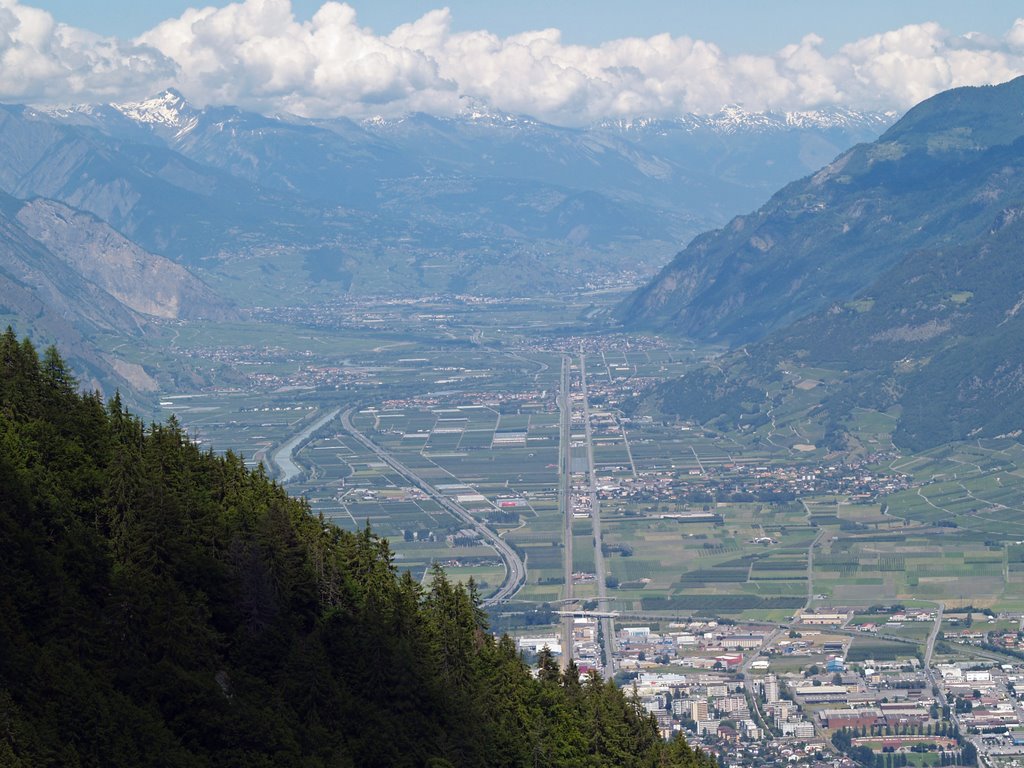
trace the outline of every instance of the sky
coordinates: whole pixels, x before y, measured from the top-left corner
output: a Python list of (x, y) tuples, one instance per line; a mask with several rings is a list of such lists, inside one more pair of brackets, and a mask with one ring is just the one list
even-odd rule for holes
[(420, 0), (382, 0), (346, 3), (318, 0), (220, 0), (201, 6), (175, 0), (0, 0), (0, 101), (42, 104), (138, 100), (173, 86), (198, 105), (231, 104), (266, 113), (288, 112), (311, 117), (397, 115), (419, 110), (441, 115), (485, 107), (530, 115), (556, 124), (581, 125), (608, 118), (670, 117), (689, 112), (709, 113), (734, 103), (751, 110), (802, 110), (838, 106), (867, 110), (902, 110), (947, 87), (1002, 82), (1024, 72), (1024, 6), (999, 0), (980, 3), (909, 0), (839, 2), (791, 0), (702, 3), (662, 0), (453, 0), (446, 5)]

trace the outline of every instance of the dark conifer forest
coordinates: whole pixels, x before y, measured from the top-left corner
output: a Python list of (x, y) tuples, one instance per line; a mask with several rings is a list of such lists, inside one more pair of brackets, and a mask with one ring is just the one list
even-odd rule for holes
[(10, 330), (0, 338), (0, 766), (684, 766), (711, 768), (715, 762), (680, 741), (663, 743), (652, 720), (615, 686), (594, 676), (581, 684), (573, 667), (564, 675), (546, 655), (538, 677), (519, 658), (510, 639), (491, 636), (474, 587), (454, 584), (438, 572), (427, 590), (396, 568), (387, 543), (368, 529), (352, 534), (326, 523), (235, 454), (219, 456), (198, 449), (174, 421), (148, 427), (113, 400), (81, 393), (55, 348), (42, 355)]

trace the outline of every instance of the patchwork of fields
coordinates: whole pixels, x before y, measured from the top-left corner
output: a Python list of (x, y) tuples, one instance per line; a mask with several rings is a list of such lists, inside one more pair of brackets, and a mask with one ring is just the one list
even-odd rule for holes
[[(903, 458), (891, 446), (892, 414), (861, 410), (847, 426), (855, 452), (869, 458), (858, 472), (910, 476), (910, 488), (878, 497), (848, 493), (801, 493), (759, 498), (743, 490), (742, 483), (786, 467), (791, 484), (801, 482), (800, 472), (829, 464), (820, 427), (808, 415), (842, 376), (830, 370), (793, 369), (768, 394), (774, 404), (769, 421), (741, 431), (665, 421), (632, 402), (636, 394), (695, 365), (707, 351), (642, 338), (573, 336), (565, 333), (582, 307), (548, 306), (546, 320), (523, 306), (498, 307), (490, 314), (450, 305), (387, 306), (379, 312), (380, 325), (341, 329), (271, 325), (261, 346), (248, 325), (221, 329), (237, 349), (250, 350), (230, 364), (248, 376), (248, 385), (165, 396), (163, 404), (211, 451), (233, 450), (276, 473), (272, 458), (285, 442), (334, 409), (355, 407), (353, 425), (446, 496), (502, 534), (527, 562), (527, 581), (509, 605), (510, 612), (556, 607), (565, 596), (564, 537), (558, 497), (559, 414), (556, 405), (561, 355), (586, 349), (594, 462), (601, 500), (604, 558), (612, 611), (653, 621), (692, 614), (784, 623), (801, 609), (893, 603), (984, 607), (1002, 611), (1024, 611), (1024, 506), (1024, 448), (1012, 438), (953, 446)], [(499, 584), (505, 571), (495, 551), (465, 530), (465, 525), (342, 429), (335, 419), (302, 441), (292, 457), (302, 475), (287, 485), (327, 520), (350, 529), (368, 524), (391, 542), (397, 567), (425, 580), (431, 563), (442, 562), (454, 579), (474, 578), (485, 593)], [(581, 513), (572, 521), (574, 594), (585, 602), (596, 597), (592, 519)], [(583, 423), (572, 423), (570, 458), (573, 468), (586, 462)], [(887, 630), (892, 637), (923, 643), (926, 629), (910, 625)], [(196, 359), (226, 365), (210, 347), (194, 348)], [(191, 330), (174, 342), (183, 349), (200, 342)], [(697, 486), (711, 491), (700, 500), (686, 490)]]

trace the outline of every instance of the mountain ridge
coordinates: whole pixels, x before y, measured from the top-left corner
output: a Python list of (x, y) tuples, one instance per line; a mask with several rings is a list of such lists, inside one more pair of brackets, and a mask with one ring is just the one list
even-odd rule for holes
[[(663, 328), (698, 337), (753, 341), (837, 299), (850, 297), (891, 266), (908, 250), (978, 235), (1008, 199), (1024, 194), (1024, 183), (1005, 169), (1019, 167), (1018, 125), (996, 132), (975, 128), (971, 111), (952, 114), (962, 122), (946, 123), (926, 134), (908, 128), (936, 109), (949, 116), (946, 106), (965, 96), (958, 89), (932, 98), (915, 108), (874, 143), (854, 146), (817, 172), (782, 188), (760, 209), (735, 218), (724, 228), (698, 236), (653, 280), (620, 305), (616, 315), (628, 326)], [(1024, 78), (982, 92), (999, 102), (1024, 97)]]
[(951, 441), (1019, 434), (1024, 427), (1024, 317), (1024, 277), (1019, 268), (1019, 247), (1024, 235), (1024, 77), (1001, 85), (948, 91), (916, 106), (874, 143), (856, 146), (816, 173), (782, 188), (762, 209), (733, 220), (726, 228), (699, 236), (656, 278), (617, 309), (626, 325), (654, 327), (743, 345), (723, 358), (714, 376), (691, 375), (654, 394), (666, 412), (703, 421), (721, 413), (735, 425), (764, 422), (772, 405), (763, 393), (803, 366), (838, 371), (838, 381), (827, 386), (813, 417), (833, 445), (842, 445), (855, 407), (887, 412), (897, 419), (894, 440), (901, 449), (918, 451)]
[[(638, 118), (626, 121), (601, 121), (583, 128), (568, 128), (549, 124), (532, 118), (468, 104), (453, 117), (414, 113), (395, 118), (369, 118), (357, 122), (344, 118), (311, 120), (289, 115), (266, 116), (229, 106), (195, 108), (171, 88), (148, 99), (132, 103), (39, 108), (60, 121), (74, 121), (116, 134), (149, 133), (150, 137), (197, 160), (229, 170), (236, 167), (248, 181), (257, 180), (256, 159), (266, 148), (224, 144), (225, 132), (240, 140), (245, 130), (257, 133), (264, 144), (278, 135), (305, 131), (302, 139), (323, 145), (322, 156), (342, 155), (382, 162), (384, 175), (436, 173), (457, 170), (490, 174), (486, 162), (492, 151), (487, 144), (473, 146), (473, 142), (543, 142), (538, 160), (520, 152), (499, 168), (524, 178), (572, 186), (579, 183), (579, 170), (593, 163), (598, 154), (610, 158), (622, 152), (624, 161), (608, 170), (620, 179), (634, 165), (661, 169), (661, 173), (641, 173), (640, 177), (671, 180), (676, 187), (694, 182), (707, 187), (712, 159), (704, 156), (710, 151), (721, 152), (724, 146), (698, 148), (688, 156), (676, 146), (666, 148), (664, 139), (678, 136), (684, 145), (689, 137), (704, 136), (703, 140), (747, 136), (754, 139), (803, 132), (832, 137), (815, 150), (831, 157), (854, 141), (879, 134), (896, 116), (892, 113), (870, 113), (840, 108), (788, 113), (747, 112), (734, 105), (712, 115), (685, 115), (674, 120)], [(687, 200), (690, 205), (700, 205), (701, 196), (688, 196), (666, 190), (658, 193), (667, 200)], [(331, 199), (365, 206), (366, 192), (352, 196)], [(575, 160), (557, 155), (578, 144), (584, 155)], [(729, 183), (740, 189), (752, 186), (737, 173)], [(572, 172), (549, 174), (567, 161), (574, 164)], [(615, 196), (619, 188), (605, 181), (601, 192)], [(334, 136), (335, 144), (310, 129), (323, 130)], [(229, 158), (235, 154), (245, 162), (232, 167)], [(374, 165), (364, 166), (363, 173), (381, 173)], [(281, 187), (290, 191), (307, 189), (301, 184)], [(477, 151), (485, 161), (484, 166), (472, 160)], [(766, 191), (776, 177), (755, 188)], [(430, 135), (444, 138), (442, 143), (430, 143)], [(656, 143), (650, 148), (642, 144), (648, 137)], [(539, 159), (551, 160), (545, 172)], [(123, 122), (131, 123), (134, 129), (128, 132)], [(447, 169), (437, 164), (443, 158)]]
[(734, 133), (742, 131), (765, 132), (811, 127), (828, 129), (870, 126), (880, 128), (887, 128), (899, 117), (898, 113), (890, 111), (876, 112), (837, 107), (814, 110), (749, 112), (737, 105), (727, 105), (717, 112), (708, 114), (693, 113), (675, 118), (651, 118), (639, 117), (599, 121), (594, 127), (613, 128), (626, 131), (670, 129), (677, 128), (694, 131), (704, 129), (725, 133)]
[[(12, 105), (0, 109), (0, 189), (18, 198), (44, 197), (93, 214), (146, 251), (215, 273), (229, 262), (282, 257), (302, 258), (311, 281), (334, 275), (342, 290), (380, 292), (379, 275), (390, 274), (390, 290), (409, 293), (444, 290), (525, 291), (570, 283), (580, 270), (615, 273), (622, 255), (638, 259), (637, 271), (653, 270), (670, 247), (724, 216), (728, 208), (759, 198), (780, 178), (787, 179), (824, 155), (830, 158), (857, 133), (795, 128), (749, 137), (705, 132), (699, 136), (675, 130), (636, 137), (614, 128), (570, 129), (467, 105), (468, 119), (412, 115), (393, 121), (309, 120), (285, 115), (265, 116), (231, 107), (194, 107), (174, 90), (150, 98), (131, 103), (37, 108)], [(489, 278), (495, 267), (523, 279), (497, 283)], [(446, 270), (421, 269), (422, 262), (434, 263), (439, 252), (445, 254)], [(862, 129), (877, 136), (879, 123)]]
[[(838, 106), (801, 110), (770, 110), (749, 111), (738, 104), (725, 104), (719, 111), (707, 113), (684, 113), (676, 117), (653, 117), (638, 115), (626, 118), (605, 118), (584, 126), (568, 127), (546, 122), (525, 114), (510, 113), (478, 103), (467, 103), (453, 115), (440, 115), (413, 112), (395, 117), (372, 116), (355, 121), (345, 118), (308, 118), (282, 113), (261, 115), (269, 119), (300, 122), (323, 123), (346, 121), (355, 125), (377, 127), (398, 124), (420, 115), (443, 121), (488, 123), (499, 126), (512, 124), (549, 127), (570, 131), (583, 131), (611, 127), (627, 129), (673, 126), (692, 128), (708, 128), (729, 132), (743, 129), (762, 130), (807, 127), (822, 127), (831, 128), (860, 125), (888, 127), (900, 116), (898, 112), (861, 110)], [(168, 88), (148, 98), (132, 102), (113, 102), (98, 104), (41, 105), (33, 108), (57, 117), (80, 113), (85, 115), (94, 114), (99, 110), (114, 109), (133, 122), (171, 127), (180, 132), (190, 130), (198, 114), (229, 109), (244, 112), (236, 107), (221, 105), (196, 108), (176, 88)]]
[[(310, 120), (288, 115), (266, 116), (229, 106), (198, 107), (174, 90), (121, 104), (49, 107), (0, 106), (0, 190), (22, 200), (47, 199), (92, 218), (75, 218), (94, 238), (76, 246), (97, 255), (101, 242), (126, 256), (135, 248), (187, 268), (244, 307), (289, 292), (297, 296), (332, 293), (417, 295), (450, 292), (500, 296), (553, 294), (585, 283), (616, 284), (653, 273), (679, 244), (747, 203), (759, 201), (779, 182), (801, 174), (860, 138), (877, 136), (885, 120), (856, 124), (861, 117), (850, 112), (839, 127), (787, 118), (744, 117), (734, 109), (727, 118), (761, 125), (757, 130), (724, 132), (705, 120), (703, 129), (626, 130), (606, 125), (584, 129), (564, 128), (466, 103), (465, 115), (448, 118), (417, 114), (393, 121)], [(175, 315), (186, 318), (221, 305), (195, 283), (176, 299)], [(138, 310), (155, 310), (145, 296), (120, 292)], [(93, 325), (82, 317), (84, 336)]]

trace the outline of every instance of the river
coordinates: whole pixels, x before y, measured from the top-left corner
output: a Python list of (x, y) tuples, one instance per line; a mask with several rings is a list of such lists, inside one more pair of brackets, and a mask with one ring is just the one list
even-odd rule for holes
[(336, 408), (315, 421), (298, 434), (289, 439), (271, 454), (271, 461), (279, 470), (278, 482), (282, 484), (286, 483), (301, 475), (303, 471), (294, 461), (292, 457), (297, 447), (315, 432), (335, 418), (340, 412), (341, 408)]

